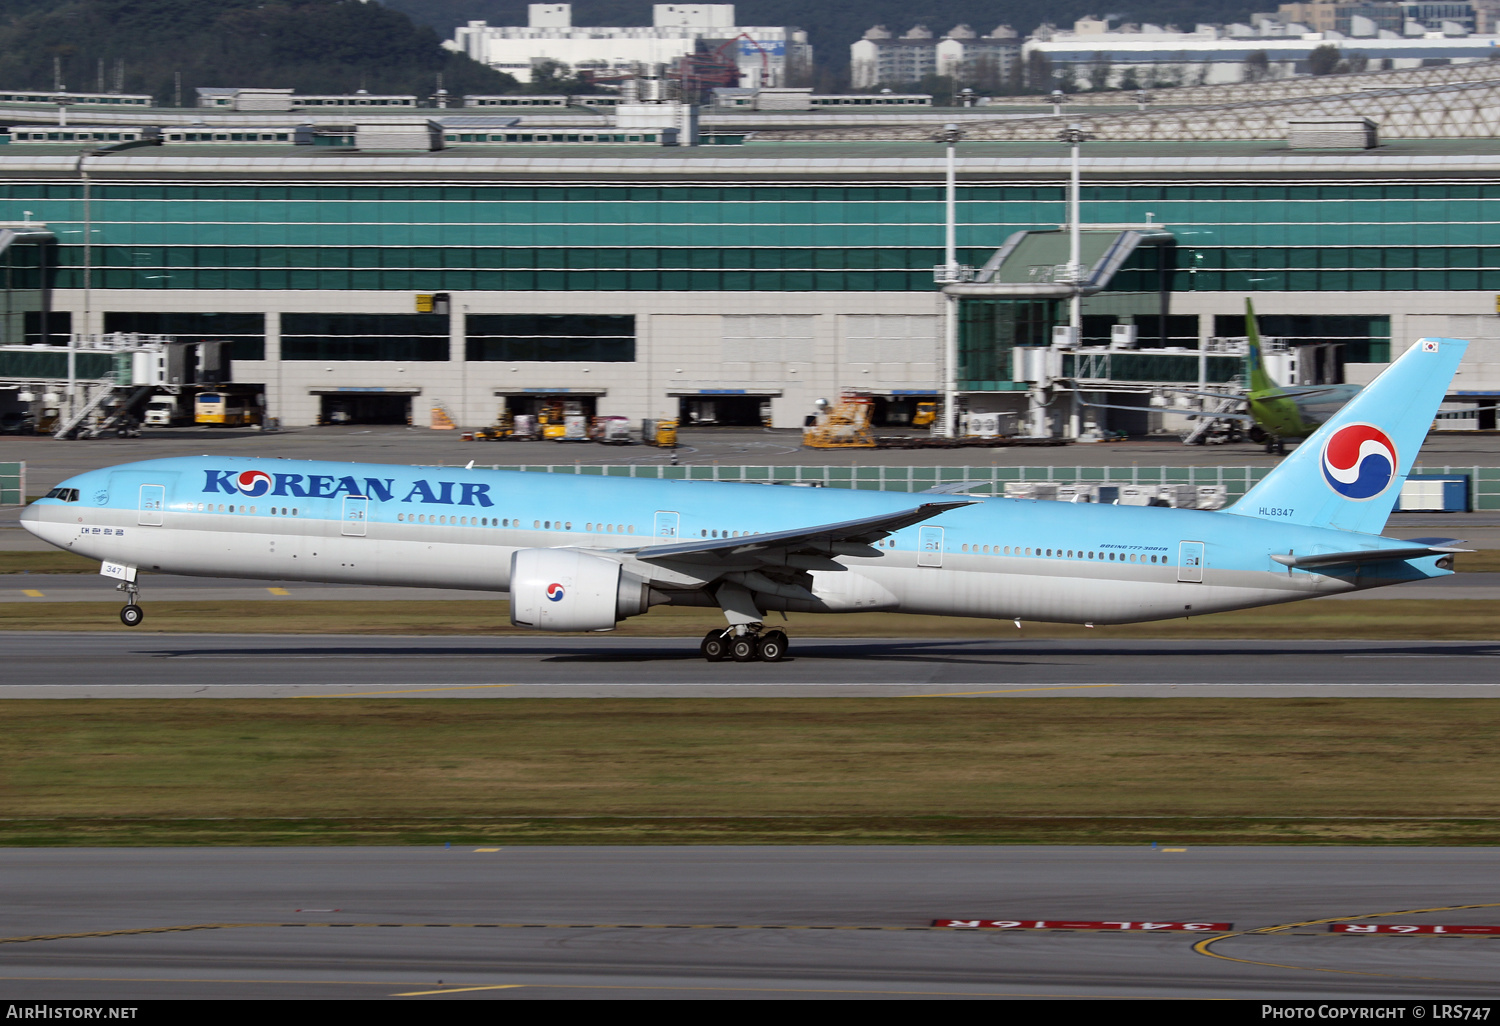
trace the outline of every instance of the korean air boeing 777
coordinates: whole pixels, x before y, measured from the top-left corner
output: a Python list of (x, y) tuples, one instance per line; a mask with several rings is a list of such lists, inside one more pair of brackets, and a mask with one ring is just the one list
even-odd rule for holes
[(710, 660), (780, 660), (788, 650), (786, 634), (762, 627), (767, 611), (844, 612), (885, 611), (1091, 624), (1114, 624), (1198, 615), (1348, 592), (1449, 574), (1455, 549), (1439, 539), (1397, 540), (1379, 536), (1468, 343), (1445, 339), (1421, 339), (1229, 510), (1209, 511), (894, 493), (459, 469), (210, 457), (153, 460), (94, 471), (70, 479), (23, 511), (25, 528), (58, 547), (99, 560), (129, 598), (120, 616), (128, 626), (141, 623), (139, 572), (509, 591), (513, 624), (545, 631), (605, 631), (657, 604), (719, 607), (728, 623), (704, 637), (701, 653)]

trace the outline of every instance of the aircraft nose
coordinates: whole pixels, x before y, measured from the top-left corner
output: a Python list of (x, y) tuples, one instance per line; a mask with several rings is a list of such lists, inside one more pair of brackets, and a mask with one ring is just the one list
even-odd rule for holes
[(24, 528), (34, 535), (40, 535), (39, 527), (42, 522), (41, 509), (34, 503), (24, 508), (20, 517), (20, 522)]

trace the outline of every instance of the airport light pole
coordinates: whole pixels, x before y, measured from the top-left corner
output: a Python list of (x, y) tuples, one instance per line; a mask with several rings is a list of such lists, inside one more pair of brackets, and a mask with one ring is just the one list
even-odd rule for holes
[[(1081, 256), (1080, 144), (1093, 136), (1076, 123), (1071, 123), (1058, 134), (1058, 140), (1070, 145), (1070, 166), (1068, 199), (1069, 259), (1065, 271), (1066, 280), (1071, 287), (1069, 314), (1069, 327), (1072, 345), (1081, 345), (1081, 290), (1086, 278)], [(1078, 391), (1075, 387), (1071, 394), (1071, 406), (1068, 425), (1070, 437), (1078, 438), (1080, 427)]]
[[(932, 138), (946, 146), (945, 187), (945, 236), (944, 265), (934, 277), (941, 284), (965, 281), (967, 269), (958, 264), (956, 242), (956, 146), (965, 134), (958, 124), (949, 123)], [(944, 371), (942, 436), (953, 438), (957, 431), (956, 405), (957, 399), (958, 323), (958, 296), (945, 294), (944, 343)]]
[(1075, 342), (1081, 330), (1080, 291), (1085, 280), (1081, 257), (1080, 184), (1080, 144), (1093, 137), (1091, 133), (1086, 132), (1081, 125), (1073, 123), (1058, 133), (1058, 140), (1070, 145), (1070, 170), (1068, 199), (1069, 259), (1065, 272), (1067, 283), (1072, 286), (1069, 323), (1075, 334)]

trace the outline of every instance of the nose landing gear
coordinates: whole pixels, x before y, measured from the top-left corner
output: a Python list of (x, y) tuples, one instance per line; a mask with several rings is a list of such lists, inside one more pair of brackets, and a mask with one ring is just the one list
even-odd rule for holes
[(122, 623), (128, 627), (138, 626), (144, 619), (144, 610), (136, 603), (140, 588), (135, 581), (126, 581), (117, 585), (117, 590), (125, 592), (127, 596), (127, 603), (121, 610), (119, 615)]

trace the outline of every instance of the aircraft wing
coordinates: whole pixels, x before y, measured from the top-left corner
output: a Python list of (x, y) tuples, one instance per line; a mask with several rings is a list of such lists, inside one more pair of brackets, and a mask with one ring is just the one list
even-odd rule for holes
[(1125, 410), (1133, 412), (1167, 413), (1178, 414), (1191, 418), (1201, 418), (1231, 420), (1254, 424), (1254, 417), (1248, 414), (1225, 412), (1218, 412), (1180, 408), (1160, 407), (1149, 406), (1145, 407), (1088, 402), (1080, 399), (1080, 405), (1089, 407)]
[(835, 543), (847, 543), (851, 548), (869, 544), (893, 533), (951, 510), (974, 504), (974, 500), (925, 503), (909, 509), (860, 519), (806, 528), (731, 538), (707, 539), (616, 550), (645, 561), (668, 560), (675, 563), (705, 564), (709, 566), (750, 562), (781, 562), (787, 554), (804, 552), (821, 555), (844, 554), (834, 550)]
[(1240, 394), (1229, 394), (1222, 392), (1215, 392), (1171, 386), (1160, 386), (1159, 391), (1166, 392), (1193, 395), (1219, 400), (1232, 399), (1243, 402), (1247, 399), (1242, 389)]
[(1309, 399), (1321, 396), (1336, 394), (1348, 386), (1336, 385), (1334, 386), (1296, 386), (1280, 389), (1281, 394), (1288, 398), (1295, 400)]
[(1274, 554), (1270, 557), (1275, 561), (1292, 568), (1307, 569), (1372, 562), (1396, 561), (1470, 551), (1443, 545), (1421, 545), (1402, 548), (1378, 548), (1329, 553), (1320, 553), (1303, 556), (1291, 554)]
[(922, 494), (963, 494), (978, 486), (991, 484), (991, 481), (971, 480), (966, 481), (948, 482), (923, 490)]

